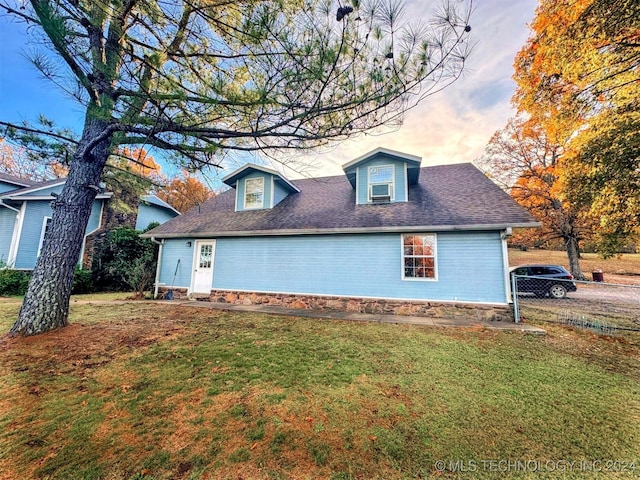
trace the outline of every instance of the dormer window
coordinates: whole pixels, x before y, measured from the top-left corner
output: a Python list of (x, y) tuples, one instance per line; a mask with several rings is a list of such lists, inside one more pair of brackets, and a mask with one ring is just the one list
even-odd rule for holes
[(239, 211), (265, 209), (269, 209), (273, 208), (291, 194), (300, 193), (299, 189), (278, 172), (259, 165), (252, 164), (248, 164), (226, 176), (221, 180), (228, 186), (236, 190), (235, 210)]
[(375, 203), (383, 203), (390, 202), (394, 196), (393, 188), (394, 184), (394, 165), (383, 165), (381, 166), (372, 166), (368, 167), (368, 201)]
[(258, 178), (249, 178), (245, 180), (245, 188), (244, 209), (259, 209), (264, 207), (264, 180), (263, 176)]

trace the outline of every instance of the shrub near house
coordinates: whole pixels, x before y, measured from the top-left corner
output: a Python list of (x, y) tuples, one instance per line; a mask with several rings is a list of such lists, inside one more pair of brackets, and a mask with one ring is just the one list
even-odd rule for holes
[[(149, 289), (153, 283), (157, 256), (157, 246), (149, 240), (140, 237), (140, 232), (130, 227), (119, 227), (109, 232), (97, 241), (92, 266), (94, 282), (97, 288), (101, 290), (122, 291), (129, 291), (133, 290), (141, 296), (145, 290)], [(154, 227), (158, 223), (150, 225)]]
[(25, 272), (8, 268), (5, 263), (0, 261), (0, 296), (20, 296), (25, 294), (28, 285), (29, 277)]

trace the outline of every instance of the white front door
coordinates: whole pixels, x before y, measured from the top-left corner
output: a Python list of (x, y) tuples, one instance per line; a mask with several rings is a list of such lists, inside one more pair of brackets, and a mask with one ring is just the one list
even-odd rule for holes
[(191, 292), (194, 293), (210, 293), (212, 286), (214, 264), (215, 246), (215, 240), (211, 240), (207, 241), (196, 241), (195, 257), (194, 262), (194, 271)]

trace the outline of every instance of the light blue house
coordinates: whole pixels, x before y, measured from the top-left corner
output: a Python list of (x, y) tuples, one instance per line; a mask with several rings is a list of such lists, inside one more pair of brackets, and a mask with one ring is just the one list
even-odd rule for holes
[[(64, 178), (41, 182), (33, 182), (0, 173), (0, 260), (9, 267), (22, 270), (32, 270), (40, 253), (46, 231), (51, 221), (52, 214), (51, 203), (54, 199), (54, 195), (61, 193), (65, 180)], [(177, 211), (154, 195), (148, 195), (141, 198), (137, 221), (144, 228), (153, 221), (163, 222), (180, 214)], [(88, 238), (102, 229), (106, 202), (112, 197), (112, 193), (99, 193), (93, 204), (90, 218), (86, 230), (79, 262), (84, 258)]]
[(247, 165), (222, 179), (231, 189), (145, 234), (162, 244), (157, 273), (158, 288), (191, 295), (205, 294), (215, 301), (280, 304), (309, 308), (348, 308), (353, 310), (409, 313), (424, 312), (435, 305), (454, 306), (465, 304), (505, 307), (510, 300), (506, 238), (512, 227), (538, 226), (534, 218), (470, 163), (420, 168), (420, 157), (380, 148), (345, 164), (344, 175), (291, 181), (276, 171), (256, 165)]
[(180, 214), (175, 208), (155, 195), (151, 194), (142, 196), (139, 203), (136, 220), (135, 229), (140, 231), (144, 230), (152, 223), (156, 222), (162, 224)]
[[(0, 258), (8, 266), (16, 269), (25, 270), (33, 269), (41, 250), (45, 234), (50, 224), (52, 215), (51, 203), (54, 199), (53, 195), (58, 194), (62, 191), (65, 179), (58, 179), (36, 183), (15, 178), (4, 174), (0, 174)], [(101, 193), (96, 198), (92, 207), (91, 215), (85, 233), (81, 258), (84, 252), (86, 237), (100, 228), (102, 215), (105, 203), (112, 195), (111, 193)]]

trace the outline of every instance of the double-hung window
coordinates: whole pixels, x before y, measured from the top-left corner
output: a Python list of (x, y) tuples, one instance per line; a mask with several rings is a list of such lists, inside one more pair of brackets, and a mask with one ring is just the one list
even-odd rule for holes
[(370, 166), (368, 169), (368, 198), (369, 202), (388, 202), (393, 199), (394, 168), (393, 165), (383, 165), (381, 166)]
[(244, 205), (244, 209), (254, 209), (263, 208), (264, 204), (264, 178), (260, 177), (261, 178), (249, 178), (245, 180)]
[(436, 243), (436, 234), (407, 234), (402, 236), (402, 251), (403, 273), (403, 279), (410, 280), (437, 280)]

